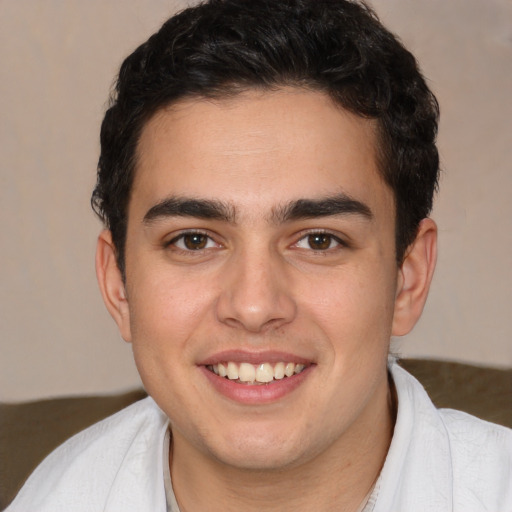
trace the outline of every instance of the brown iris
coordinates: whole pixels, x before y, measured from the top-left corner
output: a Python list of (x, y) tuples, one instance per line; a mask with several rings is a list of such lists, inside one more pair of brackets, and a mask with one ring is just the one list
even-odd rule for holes
[(319, 234), (312, 234), (308, 236), (308, 243), (311, 248), (315, 250), (324, 250), (328, 249), (331, 245), (332, 239), (332, 235), (317, 233)]
[(193, 233), (191, 234), (187, 234), (183, 235), (183, 242), (186, 248), (190, 250), (197, 250), (204, 249), (208, 242), (208, 237), (200, 233)]

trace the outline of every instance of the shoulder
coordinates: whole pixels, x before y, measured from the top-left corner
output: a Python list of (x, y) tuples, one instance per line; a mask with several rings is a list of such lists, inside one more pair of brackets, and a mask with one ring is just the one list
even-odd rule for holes
[(503, 426), (487, 422), (463, 412), (449, 409), (442, 409), (438, 411), (448, 435), (452, 462), (454, 486), (454, 492), (462, 500), (472, 502), (473, 500), (486, 503), (492, 502), (497, 496), (508, 497), (507, 503), (512, 503), (512, 430)]
[[(470, 449), (479, 450), (484, 447), (488, 450), (494, 447), (498, 449), (507, 448), (512, 449), (512, 429), (508, 428), (504, 426), (488, 422), (461, 411), (450, 409), (439, 409), (438, 412), (444, 424), (451, 439), (453, 445), (456, 446), (460, 443)], [(508, 451), (507, 455), (512, 455), (512, 451)]]
[(399, 477), (403, 485), (405, 481), (412, 497), (425, 496), (425, 503), (432, 503), (435, 498), (439, 500), (438, 509), (443, 510), (452, 503), (455, 510), (468, 511), (486, 510), (491, 511), (512, 510), (512, 430), (480, 419), (460, 411), (448, 409), (436, 409), (420, 383), (411, 375), (396, 365), (392, 365), (391, 371), (399, 399), (398, 415), (395, 434), (390, 451), (394, 453), (393, 461), (398, 462), (401, 457), (402, 471), (407, 470)]
[[(36, 510), (41, 511), (55, 511), (64, 510), (72, 504), (74, 510), (104, 510), (105, 503), (112, 491), (120, 481), (127, 483), (140, 472), (147, 470), (146, 466), (161, 458), (162, 448), (159, 441), (167, 428), (167, 418), (150, 397), (137, 402), (74, 436), (51, 453), (35, 470), (11, 505), (7, 510), (11, 512)], [(85, 504), (79, 504), (78, 496), (86, 497)]]
[(54, 466), (60, 462), (67, 459), (75, 461), (81, 457), (87, 458), (104, 457), (104, 448), (109, 448), (109, 458), (122, 453), (123, 449), (133, 444), (134, 440), (150, 436), (153, 429), (165, 420), (161, 412), (152, 399), (148, 397), (135, 403), (95, 424), (72, 437), (51, 453), (42, 463), (39, 467)]
[[(450, 409), (436, 409), (420, 383), (411, 375), (403, 369), (394, 364), (392, 374), (403, 408), (407, 409), (412, 413), (410, 419), (419, 427), (418, 423), (421, 422), (423, 427), (428, 424), (428, 430), (435, 430), (448, 439), (452, 459), (455, 465), (460, 459), (475, 463), (480, 460), (488, 466), (496, 463), (509, 461), (512, 457), (512, 429), (486, 421), (461, 411)], [(417, 431), (425, 434), (424, 428)]]

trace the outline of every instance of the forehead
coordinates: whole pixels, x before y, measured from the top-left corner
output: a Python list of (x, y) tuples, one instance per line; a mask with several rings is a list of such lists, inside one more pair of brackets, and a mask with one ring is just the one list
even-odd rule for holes
[(172, 195), (206, 198), (224, 201), (246, 212), (262, 212), (293, 199), (322, 197), (340, 193), (373, 199), (379, 195), (390, 196), (391, 192), (378, 173), (375, 122), (350, 113), (337, 106), (324, 93), (292, 89), (283, 89), (272, 92), (249, 91), (228, 99), (214, 100), (200, 99), (187, 99), (157, 112), (145, 125), (138, 144), (136, 172), (132, 192), (130, 211), (140, 203), (154, 204)]

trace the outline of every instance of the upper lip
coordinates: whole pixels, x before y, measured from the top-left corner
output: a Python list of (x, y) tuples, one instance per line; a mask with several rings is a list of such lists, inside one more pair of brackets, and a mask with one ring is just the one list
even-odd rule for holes
[(197, 364), (200, 366), (207, 366), (230, 361), (237, 363), (240, 363), (244, 362), (256, 365), (264, 363), (268, 363), (272, 364), (280, 362), (291, 362), (297, 364), (302, 364), (307, 365), (312, 363), (313, 361), (309, 358), (286, 352), (278, 351), (256, 351), (234, 350), (226, 350), (211, 355), (202, 360)]

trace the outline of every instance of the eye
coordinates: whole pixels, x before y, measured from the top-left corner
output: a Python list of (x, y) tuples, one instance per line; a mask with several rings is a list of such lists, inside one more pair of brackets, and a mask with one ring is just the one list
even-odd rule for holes
[(198, 251), (206, 249), (218, 247), (218, 244), (206, 234), (199, 232), (187, 232), (179, 235), (168, 242), (167, 246), (172, 246), (185, 251)]
[(296, 243), (296, 247), (303, 249), (311, 249), (315, 251), (326, 251), (344, 245), (340, 239), (331, 234), (327, 233), (320, 232), (318, 233), (311, 233), (306, 236), (302, 238)]

